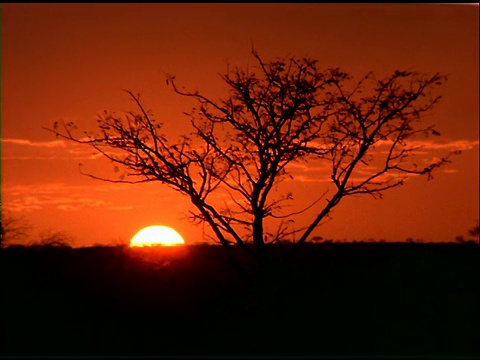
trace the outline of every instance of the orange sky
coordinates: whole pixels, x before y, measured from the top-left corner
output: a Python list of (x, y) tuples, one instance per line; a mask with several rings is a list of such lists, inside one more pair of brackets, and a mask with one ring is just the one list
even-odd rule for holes
[[(374, 200), (369, 197), (345, 198), (332, 214), (333, 219), (315, 231), (314, 235), (337, 239), (356, 239), (371, 238), (395, 241), (410, 237), (433, 241), (451, 241), (458, 235), (464, 235), (479, 219), (478, 141), (479, 137), (479, 5), (251, 4), (3, 4), (2, 10), (2, 207), (17, 215), (22, 215), (35, 227), (34, 234), (49, 229), (65, 231), (75, 237), (77, 246), (130, 239), (141, 227), (156, 224), (175, 227), (188, 243), (202, 240), (201, 227), (195, 227), (186, 220), (187, 199), (159, 184), (133, 185), (101, 183), (79, 174), (78, 163), (82, 162), (90, 169), (98, 169), (106, 162), (92, 157), (92, 150), (59, 141), (41, 127), (50, 127), (57, 120), (75, 121), (84, 129), (94, 129), (97, 114), (105, 110), (125, 111), (135, 109), (121, 88), (140, 92), (145, 105), (165, 124), (164, 131), (174, 137), (184, 132), (189, 120), (182, 113), (191, 109), (192, 103), (176, 95), (165, 84), (164, 72), (175, 74), (179, 83), (191, 89), (197, 88), (212, 98), (222, 97), (224, 88), (218, 74), (226, 71), (227, 63), (242, 66), (255, 62), (250, 53), (251, 42), (264, 59), (287, 55), (317, 57), (323, 67), (338, 67), (359, 76), (371, 71), (383, 76), (396, 69), (412, 68), (421, 72), (450, 74), (449, 81), (440, 89), (443, 99), (428, 118), (443, 135), (427, 146), (428, 151), (439, 151), (440, 156), (450, 149), (464, 149), (463, 154), (454, 158), (454, 162), (437, 172), (433, 181), (417, 177), (409, 179), (405, 186), (386, 192), (383, 200)], [(314, 192), (322, 193), (326, 181), (313, 181), (313, 171), (301, 171), (292, 183), (298, 206)]]

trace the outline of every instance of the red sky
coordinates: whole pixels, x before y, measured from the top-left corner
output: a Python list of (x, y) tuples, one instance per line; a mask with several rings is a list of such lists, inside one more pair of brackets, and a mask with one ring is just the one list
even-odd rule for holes
[[(182, 113), (189, 110), (193, 104), (177, 96), (166, 86), (164, 73), (176, 74), (178, 83), (192, 89), (198, 89), (214, 99), (222, 95), (223, 86), (218, 74), (226, 71), (227, 64), (243, 66), (255, 63), (250, 51), (252, 42), (264, 59), (290, 55), (318, 58), (322, 67), (338, 67), (359, 77), (371, 71), (383, 76), (396, 69), (414, 69), (421, 72), (450, 74), (449, 80), (439, 91), (444, 97), (427, 120), (443, 135), (427, 146), (432, 155), (442, 156), (449, 149), (464, 149), (463, 154), (455, 157), (453, 162), (436, 173), (433, 182), (419, 177), (412, 178), (402, 187), (386, 192), (383, 200), (374, 200), (369, 197), (345, 198), (332, 214), (333, 219), (316, 230), (314, 234), (325, 238), (346, 239), (382, 238), (390, 241), (420, 238), (426, 241), (452, 241), (458, 235), (465, 235), (479, 220), (478, 140), (479, 136), (479, 5), (304, 4), (3, 4), (2, 10), (2, 208), (17, 216), (23, 215), (34, 227), (34, 234), (50, 229), (64, 231), (75, 237), (77, 246), (129, 239), (144, 226), (157, 224), (175, 227), (188, 243), (202, 240), (202, 230), (186, 221), (187, 200), (160, 184), (132, 185), (102, 183), (80, 175), (78, 168), (79, 161), (95, 171), (106, 163), (91, 156), (93, 151), (57, 140), (52, 134), (42, 129), (59, 120), (74, 121), (82, 128), (94, 130), (97, 115), (104, 110), (127, 111), (135, 108), (121, 89), (129, 89), (142, 94), (143, 103), (165, 124), (164, 131), (173, 138), (186, 131), (188, 120)], [(297, 204), (307, 201), (313, 192), (322, 193), (326, 181), (313, 181), (313, 173), (307, 169), (291, 183)]]

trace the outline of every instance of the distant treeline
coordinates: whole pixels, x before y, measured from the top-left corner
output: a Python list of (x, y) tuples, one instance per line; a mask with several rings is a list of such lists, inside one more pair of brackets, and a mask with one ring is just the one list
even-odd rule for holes
[[(1, 284), (1, 338), (0, 355), (92, 355), (219, 355), (322, 356), (345, 355), (367, 356), (378, 355), (480, 356), (478, 337), (480, 290), (478, 284), (480, 277), (480, 248), (475, 244), (361, 243), (306, 244), (295, 261), (287, 264), (278, 262), (264, 280), (249, 283), (242, 280), (229, 262), (222, 247), (204, 245), (156, 248), (100, 247), (81, 248), (55, 247), (7, 247), (0, 252)], [(269, 248), (274, 259), (282, 259), (292, 245), (280, 245)]]

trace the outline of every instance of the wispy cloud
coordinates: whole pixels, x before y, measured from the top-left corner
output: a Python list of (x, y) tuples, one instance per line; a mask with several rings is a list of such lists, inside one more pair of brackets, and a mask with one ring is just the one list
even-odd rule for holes
[[(407, 147), (420, 147), (424, 150), (448, 150), (452, 151), (461, 150), (463, 151), (478, 148), (479, 144), (479, 140), (455, 140), (448, 142), (437, 142), (426, 140), (411, 140), (407, 142)], [(376, 143), (376, 147), (384, 147), (389, 146), (393, 143), (390, 141), (382, 141), (382, 140)]]
[(66, 150), (67, 145), (63, 140), (45, 141), (34, 141), (27, 139), (7, 138), (5, 139), (1, 139), (2, 145), (2, 160), (43, 160), (41, 161), (49, 160), (68, 159), (70, 158)]
[[(2, 160), (87, 160), (94, 160), (102, 158), (102, 154), (96, 151), (91, 147), (74, 143), (69, 143), (62, 140), (46, 141), (33, 141), (28, 139), (8, 138), (6, 139), (1, 139), (3, 148), (2, 156)], [(111, 152), (107, 151), (108, 154), (113, 155), (118, 155), (118, 152)]]
[[(112, 202), (112, 192), (124, 191), (126, 189), (118, 184), (103, 184), (94, 186), (76, 185), (69, 185), (62, 183), (49, 183), (45, 184), (17, 185), (2, 185), (3, 201), (2, 207), (10, 211), (23, 212), (27, 211), (40, 210), (46, 207), (52, 207), (64, 211), (80, 210), (86, 208), (105, 208), (120, 211), (133, 209), (131, 205)], [(119, 197), (113, 197), (115, 200)]]
[(64, 158), (53, 156), (31, 156), (13, 155), (9, 155), (5, 156), (2, 156), (2, 160), (51, 160), (66, 159)]
[(441, 172), (446, 173), (457, 173), (460, 171), (457, 169), (445, 169)]
[(68, 198), (69, 197), (58, 198), (46, 196), (29, 196), (27, 197), (22, 197), (16, 198), (4, 204), (4, 208), (11, 211), (20, 211), (22, 212), (34, 210), (39, 210), (47, 206), (52, 206), (60, 210), (68, 211), (69, 210), (78, 210), (89, 207), (108, 207), (109, 204), (105, 201), (87, 197), (85, 198), (74, 197)]
[[(69, 155), (71, 155), (71, 158), (77, 160), (92, 160), (100, 158), (102, 158), (102, 154), (98, 152), (94, 152), (91, 148), (88, 148), (76, 146), (77, 147), (73, 148), (67, 150)], [(114, 153), (110, 153), (106, 152), (110, 155)]]
[(61, 211), (76, 211), (84, 209), (103, 209), (109, 211), (128, 211), (142, 205), (137, 202), (134, 206), (131, 200), (139, 197), (146, 198), (156, 198), (163, 200), (171, 198), (177, 202), (186, 200), (174, 193), (165, 186), (159, 186), (159, 183), (149, 183), (132, 185), (98, 182), (94, 182), (90, 184), (70, 184), (62, 182), (53, 182), (49, 183), (41, 183), (20, 185), (14, 184), (2, 184), (2, 208), (15, 212), (25, 212), (49, 209), (55, 209)]
[(33, 141), (26, 139), (1, 139), (2, 143), (19, 145), (24, 146), (32, 147), (51, 148), (66, 147), (66, 146), (65, 142), (61, 140), (47, 141), (41, 142), (43, 141)]
[(330, 178), (327, 176), (314, 176), (314, 174), (305, 175), (303, 174), (301, 175), (294, 175), (293, 177), (293, 181), (306, 182), (317, 182), (328, 183), (332, 182), (331, 178)]
[[(418, 140), (406, 142), (408, 147), (420, 147), (420, 149), (414, 151), (415, 161), (420, 166), (425, 166), (433, 162), (440, 160), (442, 156), (445, 156), (445, 152), (456, 151), (466, 151), (478, 149), (479, 145), (479, 140), (457, 140), (440, 143), (428, 139), (422, 141)], [(289, 172), (293, 177), (293, 181), (309, 183), (318, 182), (331, 182), (332, 166), (331, 161), (317, 160), (307, 163), (294, 163), (289, 166)], [(365, 179), (375, 171), (380, 170), (379, 166), (384, 163), (385, 154), (388, 153), (388, 148), (392, 145), (392, 141), (378, 141), (371, 153), (377, 161), (368, 165), (355, 169), (355, 178), (352, 178), (353, 181), (361, 181)], [(459, 170), (450, 168), (441, 170), (445, 173), (454, 173)], [(409, 174), (405, 177), (411, 177), (417, 175)]]
[(479, 140), (456, 140), (458, 141), (454, 141), (446, 143), (435, 143), (431, 142), (425, 145), (426, 148), (435, 150), (436, 149), (460, 150), (464, 151), (467, 150), (472, 150), (479, 147)]

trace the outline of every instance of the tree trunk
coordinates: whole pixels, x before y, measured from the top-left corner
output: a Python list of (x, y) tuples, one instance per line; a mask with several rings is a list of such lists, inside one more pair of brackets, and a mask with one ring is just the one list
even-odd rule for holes
[(256, 253), (258, 257), (258, 263), (262, 272), (267, 262), (267, 255), (266, 248), (263, 236), (264, 236), (263, 225), (263, 214), (259, 211), (254, 212), (253, 236), (253, 241)]

